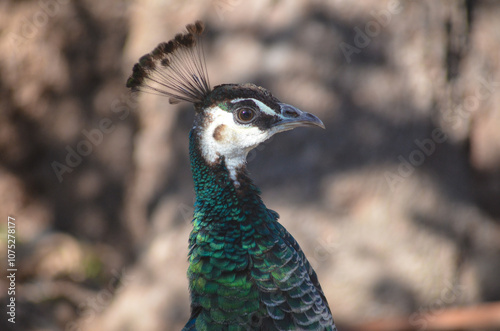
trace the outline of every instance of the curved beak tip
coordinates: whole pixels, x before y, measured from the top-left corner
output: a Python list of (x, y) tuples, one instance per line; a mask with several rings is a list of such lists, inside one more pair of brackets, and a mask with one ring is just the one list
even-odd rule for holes
[(281, 127), (285, 130), (289, 130), (297, 127), (304, 126), (315, 126), (324, 129), (326, 128), (323, 122), (316, 116), (310, 113), (305, 112), (298, 109), (290, 105), (286, 104), (281, 104), (281, 111), (282, 119), (275, 125)]
[(310, 115), (311, 118), (310, 119), (306, 119), (302, 121), (302, 125), (305, 126), (311, 126), (318, 127), (323, 129), (327, 129), (326, 128), (323, 122), (317, 117), (311, 114), (307, 113), (306, 114)]
[(317, 126), (323, 129), (326, 129), (326, 127), (322, 121), (320, 119), (319, 122), (316, 126)]

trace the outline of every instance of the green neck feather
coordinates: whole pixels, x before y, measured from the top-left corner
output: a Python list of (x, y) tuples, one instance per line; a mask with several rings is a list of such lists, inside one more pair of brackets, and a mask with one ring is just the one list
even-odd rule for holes
[[(219, 216), (227, 215), (234, 208), (238, 208), (245, 211), (245, 215), (249, 215), (258, 211), (267, 210), (260, 197), (260, 190), (256, 187), (243, 169), (237, 174), (238, 188), (236, 188), (223, 161), (215, 164), (208, 164), (201, 154), (198, 135), (193, 129), (190, 134), (190, 158), (196, 196), (196, 211), (213, 214)], [(195, 212), (195, 222), (197, 217)]]
[(188, 275), (190, 284), (192, 306), (201, 313), (196, 320), (197, 329), (211, 329), (238, 319), (249, 325), (256, 314), (263, 314), (257, 288), (249, 276), (254, 257), (262, 259), (263, 255), (275, 245), (275, 239), (273, 233), (276, 229), (278, 214), (266, 208), (259, 196), (260, 191), (243, 172), (238, 175), (239, 187), (235, 188), (224, 163), (209, 165), (200, 154), (199, 137), (193, 129), (190, 134), (190, 156), (196, 196), (193, 230), (190, 236), (190, 250)]

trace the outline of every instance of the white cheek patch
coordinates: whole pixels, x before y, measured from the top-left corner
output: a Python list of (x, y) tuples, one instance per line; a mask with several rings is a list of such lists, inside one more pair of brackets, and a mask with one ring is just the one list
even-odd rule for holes
[(200, 133), (200, 146), (202, 155), (208, 163), (216, 163), (224, 155), (225, 163), (236, 186), (240, 186), (236, 179), (237, 169), (242, 168), (246, 163), (246, 159), (248, 152), (262, 142), (268, 139), (273, 133), (262, 131), (258, 128), (250, 125), (244, 125), (236, 124), (233, 118), (233, 114), (223, 110), (218, 107), (213, 107), (206, 110), (206, 119), (210, 121)]

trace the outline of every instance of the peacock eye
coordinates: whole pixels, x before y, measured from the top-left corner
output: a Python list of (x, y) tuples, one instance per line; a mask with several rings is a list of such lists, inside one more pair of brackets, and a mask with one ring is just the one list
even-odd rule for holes
[(255, 112), (253, 109), (244, 107), (245, 108), (239, 108), (237, 111), (236, 115), (237, 121), (243, 124), (247, 124), (251, 122), (255, 117)]

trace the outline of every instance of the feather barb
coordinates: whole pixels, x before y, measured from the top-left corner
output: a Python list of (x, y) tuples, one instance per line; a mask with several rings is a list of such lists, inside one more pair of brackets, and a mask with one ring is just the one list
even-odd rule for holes
[(202, 103), (211, 90), (203, 49), (201, 42), (201, 36), (204, 30), (204, 26), (201, 20), (186, 26), (186, 32), (177, 34), (173, 39), (167, 42), (160, 43), (152, 52), (141, 57), (138, 62), (134, 65), (132, 75), (128, 78), (126, 86), (134, 92), (139, 91), (147, 92), (161, 95), (169, 97), (170, 103), (177, 103), (181, 101), (186, 101), (195, 104)]

